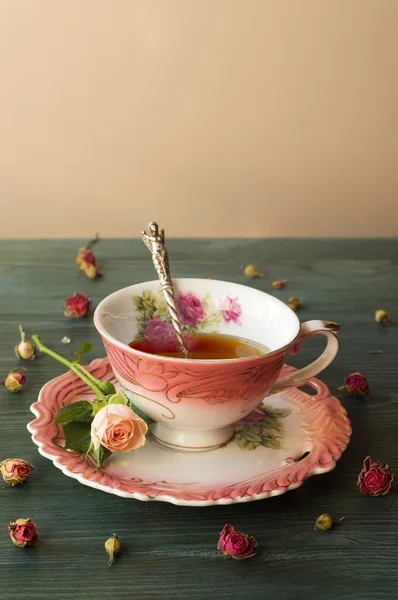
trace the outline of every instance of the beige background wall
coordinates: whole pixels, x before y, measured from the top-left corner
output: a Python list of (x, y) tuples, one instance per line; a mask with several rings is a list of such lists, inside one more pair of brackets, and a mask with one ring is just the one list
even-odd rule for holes
[(152, 217), (165, 226), (169, 235), (272, 236), (369, 236), (398, 235), (398, 0), (0, 0), (0, 237), (89, 236), (98, 230), (102, 236), (135, 236)]

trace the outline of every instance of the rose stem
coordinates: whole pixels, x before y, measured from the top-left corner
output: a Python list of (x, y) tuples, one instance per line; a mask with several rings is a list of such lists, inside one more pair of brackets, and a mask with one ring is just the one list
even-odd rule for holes
[(66, 359), (56, 353), (42, 344), (38, 335), (34, 334), (31, 337), (38, 350), (50, 356), (67, 367), (77, 375), (81, 379), (96, 393), (99, 398), (104, 399), (105, 396), (96, 384), (88, 378), (86, 374), (81, 371), (78, 367)]
[(104, 383), (100, 380), (96, 378), (84, 367), (81, 364), (77, 363), (71, 363), (73, 364), (84, 374), (96, 385), (101, 389), (101, 384)]

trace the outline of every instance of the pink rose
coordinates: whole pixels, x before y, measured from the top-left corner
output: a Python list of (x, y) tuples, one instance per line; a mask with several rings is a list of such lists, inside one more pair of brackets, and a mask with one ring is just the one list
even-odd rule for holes
[(150, 321), (145, 328), (143, 335), (148, 341), (155, 342), (163, 342), (174, 336), (174, 330), (172, 325), (164, 321), (160, 317), (156, 317)]
[(90, 315), (90, 308), (91, 300), (87, 295), (75, 293), (72, 297), (66, 299), (64, 307), (64, 316), (72, 318), (78, 318)]
[(225, 322), (228, 323), (232, 322), (240, 326), (242, 324), (240, 319), (242, 312), (242, 307), (238, 302), (236, 296), (228, 295), (223, 301), (219, 301), (218, 308), (222, 311), (222, 315)]
[(16, 459), (10, 458), (6, 459), (0, 463), (0, 472), (5, 482), (13, 486), (20, 484), (24, 482), (28, 479), (33, 468), (29, 463), (22, 459)]
[(38, 538), (36, 525), (28, 518), (24, 519), (17, 519), (14, 523), (10, 523), (8, 527), (9, 534), (12, 541), (16, 546), (21, 547), (30, 546), (35, 544)]
[(366, 376), (358, 372), (356, 372), (349, 375), (345, 378), (345, 385), (339, 388), (339, 390), (353, 396), (361, 396), (365, 395), (369, 393), (369, 389), (367, 380)]
[(202, 302), (193, 292), (189, 292), (185, 293), (180, 293), (176, 301), (179, 317), (182, 324), (192, 327), (204, 319), (206, 315)]
[(128, 452), (145, 444), (145, 438), (148, 428), (147, 424), (130, 408), (123, 404), (109, 404), (98, 411), (93, 420), (91, 426), (91, 438), (94, 448), (97, 449), (102, 445), (112, 452)]
[(394, 479), (394, 475), (389, 469), (388, 465), (383, 465), (382, 463), (374, 461), (368, 456), (364, 459), (363, 467), (359, 475), (358, 481), (358, 485), (361, 492), (367, 495), (374, 496), (384, 495), (388, 493)]
[(220, 535), (218, 544), (218, 548), (224, 555), (228, 555), (236, 559), (242, 559), (249, 558), (255, 555), (256, 541), (254, 537), (243, 534), (238, 531), (231, 525), (227, 524), (224, 527)]

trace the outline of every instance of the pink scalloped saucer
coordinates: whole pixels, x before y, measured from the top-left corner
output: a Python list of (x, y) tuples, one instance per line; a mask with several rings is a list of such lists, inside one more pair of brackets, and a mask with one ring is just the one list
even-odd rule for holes
[[(38, 445), (40, 454), (48, 458), (66, 475), (86, 485), (119, 496), (141, 500), (158, 500), (186, 506), (203, 506), (244, 502), (268, 498), (298, 487), (310, 476), (327, 472), (333, 469), (349, 441), (351, 429), (345, 410), (324, 384), (316, 378), (307, 381), (316, 394), (308, 394), (296, 388), (289, 389), (266, 398), (262, 406), (235, 425), (236, 435), (226, 446), (208, 452), (194, 453), (177, 452), (161, 446), (148, 434), (145, 446), (132, 452), (114, 454), (98, 469), (90, 458), (62, 448), (62, 431), (53, 421), (56, 410), (71, 401), (93, 397), (91, 390), (72, 373), (69, 372), (47, 382), (41, 390), (38, 401), (30, 407), (36, 418), (27, 425), (34, 442)], [(88, 368), (98, 378), (115, 382), (108, 358), (94, 360)], [(281, 375), (284, 377), (294, 371), (293, 367), (285, 366)]]

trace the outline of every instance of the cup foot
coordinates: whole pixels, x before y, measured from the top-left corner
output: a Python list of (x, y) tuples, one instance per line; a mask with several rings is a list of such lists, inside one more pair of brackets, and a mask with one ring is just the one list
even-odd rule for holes
[(174, 429), (159, 423), (155, 423), (150, 426), (151, 435), (157, 442), (164, 446), (174, 450), (179, 450), (187, 452), (206, 452), (220, 447), (228, 443), (235, 433), (234, 425), (229, 425), (221, 428), (201, 430), (190, 429), (184, 430)]

